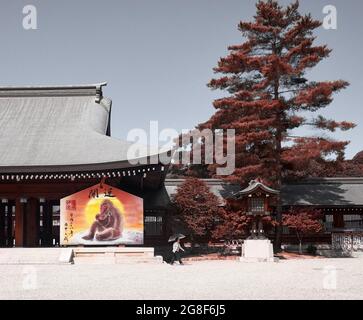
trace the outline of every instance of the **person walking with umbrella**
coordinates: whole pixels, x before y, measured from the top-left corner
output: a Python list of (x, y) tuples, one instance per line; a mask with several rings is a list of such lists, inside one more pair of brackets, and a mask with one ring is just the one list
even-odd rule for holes
[(173, 237), (170, 238), (169, 241), (172, 241), (175, 239), (175, 242), (173, 243), (172, 250), (172, 258), (170, 264), (173, 265), (176, 259), (182, 265), (183, 263), (181, 259), (180, 252), (181, 251), (185, 252), (185, 250), (181, 247), (180, 243), (180, 239), (186, 237), (182, 235), (178, 235), (177, 237), (173, 239)]

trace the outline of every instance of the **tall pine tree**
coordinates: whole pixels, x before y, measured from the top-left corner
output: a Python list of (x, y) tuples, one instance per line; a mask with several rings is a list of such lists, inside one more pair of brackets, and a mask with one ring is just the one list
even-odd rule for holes
[[(222, 129), (234, 128), (236, 132), (236, 170), (231, 178), (243, 185), (253, 178), (260, 177), (276, 189), (280, 189), (283, 179), (290, 177), (302, 177), (318, 175), (344, 158), (344, 151), (348, 142), (329, 139), (324, 133), (313, 136), (294, 136), (290, 131), (303, 126), (311, 126), (321, 130), (333, 131), (337, 129), (346, 130), (353, 128), (354, 124), (347, 122), (338, 122), (314, 114), (327, 106), (333, 101), (333, 94), (347, 87), (348, 83), (342, 80), (321, 82), (309, 81), (304, 78), (307, 71), (329, 56), (331, 50), (326, 46), (314, 45), (313, 31), (321, 26), (321, 22), (313, 19), (310, 14), (306, 15), (299, 14), (299, 1), (283, 8), (276, 0), (260, 1), (256, 5), (257, 11), (253, 22), (240, 22), (238, 28), (246, 40), (243, 44), (229, 46), (229, 55), (220, 60), (214, 71), (223, 75), (210, 81), (209, 88), (226, 90), (230, 95), (214, 101), (213, 105), (217, 110), (210, 120), (200, 125), (199, 128)], [(275, 242), (276, 248), (280, 247), (281, 225), (277, 230)], [(277, 221), (281, 222), (282, 217), (281, 200), (277, 208)]]

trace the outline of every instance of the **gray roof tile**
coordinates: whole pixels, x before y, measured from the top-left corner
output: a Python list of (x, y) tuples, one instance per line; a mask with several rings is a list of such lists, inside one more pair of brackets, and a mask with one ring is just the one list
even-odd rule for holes
[(0, 87), (0, 172), (6, 172), (15, 168), (65, 166), (88, 164), (100, 164), (126, 161), (129, 142), (109, 137), (106, 133), (110, 115), (111, 100), (102, 96), (102, 88), (103, 84), (94, 85), (39, 87)]

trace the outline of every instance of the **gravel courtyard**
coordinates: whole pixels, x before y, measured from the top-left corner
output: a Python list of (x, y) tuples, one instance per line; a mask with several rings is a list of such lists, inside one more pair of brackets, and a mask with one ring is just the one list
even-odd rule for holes
[(7, 299), (363, 299), (363, 258), (357, 258), (335, 259), (286, 260), (275, 263), (242, 263), (235, 261), (210, 261), (190, 262), (185, 266), (161, 264), (87, 265), (0, 265), (0, 299)]

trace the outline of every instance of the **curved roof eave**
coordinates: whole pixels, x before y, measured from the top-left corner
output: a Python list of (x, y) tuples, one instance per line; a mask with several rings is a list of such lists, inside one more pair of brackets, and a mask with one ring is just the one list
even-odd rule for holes
[[(155, 161), (151, 161), (152, 156), (136, 159), (132, 163), (127, 160), (116, 161), (100, 163), (73, 164), (67, 165), (45, 165), (23, 166), (0, 166), (0, 174), (11, 174), (44, 173), (66, 173), (75, 172), (105, 171), (122, 170), (142, 167), (157, 166), (168, 166), (169, 163), (164, 164), (159, 161), (156, 164)], [(159, 156), (167, 153), (166, 152), (158, 155)]]
[(272, 194), (279, 194), (280, 192), (267, 186), (260, 182), (251, 181), (250, 185), (246, 188), (237, 192), (236, 196), (251, 194), (252, 193), (259, 189), (260, 189), (267, 193)]

